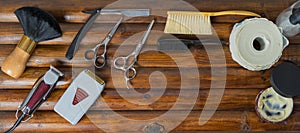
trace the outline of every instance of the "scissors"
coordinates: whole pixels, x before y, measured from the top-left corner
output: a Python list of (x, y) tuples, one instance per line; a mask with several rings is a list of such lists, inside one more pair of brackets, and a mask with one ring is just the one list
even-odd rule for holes
[(152, 20), (148, 27), (146, 32), (143, 34), (142, 38), (136, 47), (137, 48), (128, 55), (126, 56), (120, 56), (115, 58), (114, 63), (114, 67), (117, 69), (124, 71), (124, 76), (126, 81), (126, 85), (128, 89), (130, 89), (129, 84), (131, 79), (135, 78), (136, 74), (136, 70), (134, 67), (135, 62), (136, 62), (139, 55), (149, 35), (155, 21), (156, 20)]
[[(84, 56), (86, 60), (93, 60), (94, 58), (94, 66), (97, 68), (101, 68), (105, 66), (106, 62), (106, 56), (107, 46), (111, 40), (116, 31), (121, 23), (124, 17), (122, 16), (118, 22), (116, 24), (111, 30), (109, 33), (102, 42), (98, 44), (93, 48), (86, 51), (85, 52)], [(103, 53), (99, 55), (97, 54), (99, 47), (103, 47)]]

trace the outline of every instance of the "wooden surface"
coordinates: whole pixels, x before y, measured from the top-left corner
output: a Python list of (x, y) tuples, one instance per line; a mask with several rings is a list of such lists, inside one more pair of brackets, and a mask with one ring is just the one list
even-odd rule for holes
[[(146, 125), (115, 119), (112, 112), (102, 104), (94, 104), (86, 116), (76, 125), (72, 125), (53, 111), (54, 106), (71, 82), (73, 77), (85, 68), (93, 65), (82, 57), (84, 50), (92, 47), (103, 39), (116, 20), (114, 16), (105, 16), (99, 19), (84, 39), (74, 59), (70, 62), (64, 57), (67, 49), (77, 32), (88, 17), (88, 15), (81, 13), (81, 10), (103, 7), (116, 1), (113, 0), (100, 1), (94, 0), (74, 0), (68, 1), (54, 0), (50, 1), (36, 0), (23, 1), (19, 0), (0, 0), (0, 65), (15, 47), (23, 33), (22, 29), (13, 13), (15, 9), (24, 6), (37, 6), (52, 13), (58, 20), (63, 32), (63, 37), (40, 43), (27, 64), (27, 69), (21, 77), (16, 80), (0, 72), (0, 132), (7, 130), (15, 121), (14, 113), (28, 93), (36, 80), (48, 70), (51, 63), (65, 74), (50, 97), (39, 109), (33, 118), (26, 123), (22, 123), (15, 131), (18, 132), (105, 132), (96, 125), (120, 125), (109, 130), (113, 132), (143, 132)], [(96, 74), (106, 82), (106, 86), (99, 100), (104, 100), (107, 105), (116, 113), (132, 120), (147, 120), (155, 118), (172, 108), (171, 115), (180, 116), (188, 109), (190, 103), (184, 102), (173, 108), (172, 107), (178, 99), (180, 93), (181, 83), (180, 71), (171, 56), (177, 57), (179, 61), (189, 60), (189, 54), (182, 52), (173, 52), (168, 55), (157, 51), (157, 39), (165, 35), (161, 32), (156, 35), (157, 31), (163, 31), (166, 18), (153, 15), (149, 17), (140, 17), (132, 19), (128, 19), (120, 26), (110, 44), (108, 51), (108, 65), (104, 68), (96, 70)], [(287, 131), (300, 131), (300, 97), (294, 97), (295, 108), (292, 115), (284, 122), (275, 124), (261, 121), (255, 111), (255, 97), (262, 90), (270, 86), (269, 80), (271, 69), (264, 71), (254, 72), (246, 70), (232, 60), (228, 40), (233, 24), (246, 18), (239, 16), (213, 17), (212, 22), (215, 29), (220, 38), (228, 42), (221, 47), (225, 54), (226, 66), (217, 57), (223, 55), (219, 52), (214, 50), (220, 46), (214, 44), (203, 46), (192, 47), (191, 51), (199, 71), (199, 77), (185, 77), (189, 84), (193, 84), (195, 79), (200, 79), (199, 88), (185, 88), (187, 94), (198, 92), (194, 106), (188, 116), (172, 131), (177, 132), (200, 131), (270, 131), (274, 132)], [(124, 41), (129, 42), (126, 48), (133, 49), (138, 39), (131, 37), (137, 33), (144, 31), (149, 23), (154, 17), (157, 21), (154, 26), (150, 36), (144, 49), (152, 50), (140, 54), (136, 67), (139, 75), (131, 82), (138, 92), (148, 92), (151, 87), (148, 80), (152, 72), (161, 71), (167, 80), (166, 89), (162, 96), (153, 103), (148, 105), (141, 105), (135, 104), (121, 97), (114, 84), (112, 73), (117, 70), (111, 68), (114, 54)], [(240, 10), (246, 10), (255, 12), (269, 19), (274, 21), (279, 13), (293, 3), (296, 0), (232, 0), (228, 1), (214, 0), (185, 0), (201, 11)], [(223, 91), (223, 86), (218, 84), (211, 88), (212, 82), (219, 83), (223, 81), (222, 77), (212, 77), (210, 60), (214, 62), (214, 67), (227, 67), (226, 83), (223, 95), (214, 93), (211, 97), (222, 97), (219, 106), (210, 120), (204, 125), (198, 124), (201, 111), (207, 106), (206, 111), (214, 113), (214, 106), (218, 106), (217, 102), (206, 102), (211, 91)], [(300, 42), (300, 35), (289, 38), (291, 44), (284, 51), (280, 61), (289, 60), (300, 65)], [(159, 10), (159, 6), (151, 7), (152, 13), (165, 14), (167, 10)], [(157, 121), (157, 123), (177, 123), (172, 119)], [(127, 95), (130, 100), (140, 100), (139, 96)], [(124, 93), (129, 92), (124, 86), (117, 89)], [(153, 87), (153, 93), (161, 91), (160, 87)], [(184, 95), (186, 102), (193, 99), (188, 95)], [(212, 49), (208, 52), (216, 58), (209, 59), (207, 49)], [(186, 63), (184, 67), (193, 67), (193, 63)], [(190, 36), (180, 35), (179, 38), (194, 38)], [(120, 51), (120, 54), (127, 54), (124, 52)]]

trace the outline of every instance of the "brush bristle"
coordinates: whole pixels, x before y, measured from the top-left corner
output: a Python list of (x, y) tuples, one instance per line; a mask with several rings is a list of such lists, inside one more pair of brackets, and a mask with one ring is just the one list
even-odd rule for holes
[(189, 12), (173, 11), (169, 11), (168, 14), (167, 20), (164, 32), (166, 33), (175, 34), (193, 34), (210, 35), (212, 34), (210, 18), (210, 16), (201, 14), (201, 12)]
[(62, 32), (60, 27), (58, 23), (54, 17), (50, 14), (36, 7), (23, 7), (18, 9), (14, 12), (23, 28), (24, 32), (24, 34), (36, 42), (39, 42), (53, 39), (62, 36)]

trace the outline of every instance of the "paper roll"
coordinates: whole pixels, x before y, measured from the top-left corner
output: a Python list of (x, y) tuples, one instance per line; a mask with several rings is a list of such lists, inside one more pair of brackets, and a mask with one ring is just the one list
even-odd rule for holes
[(283, 36), (281, 32), (276, 25), (272, 22), (264, 18), (253, 18), (251, 19), (247, 19), (240, 23), (235, 24), (230, 35), (230, 51), (232, 55), (233, 60), (235, 61), (245, 68), (254, 71), (264, 70), (269, 68), (278, 61), (282, 54), (283, 49), (289, 44), (288, 40)]

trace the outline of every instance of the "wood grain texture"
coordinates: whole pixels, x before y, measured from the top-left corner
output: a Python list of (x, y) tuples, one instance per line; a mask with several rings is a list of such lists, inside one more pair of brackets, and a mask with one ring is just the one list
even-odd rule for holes
[[(139, 33), (144, 32), (151, 20), (144, 20), (148, 23), (122, 23), (115, 34), (110, 43), (111, 44), (119, 45), (126, 41), (130, 41), (130, 37)], [(110, 30), (114, 25), (113, 23), (109, 23), (103, 22), (105, 23), (98, 23), (94, 24), (87, 34), (82, 40), (81, 45), (87, 46), (93, 46), (99, 43), (103, 40)], [(23, 35), (23, 31), (21, 27), (18, 23), (0, 23), (0, 44), (17, 44)], [(59, 38), (47, 41), (41, 42), (40, 41), (39, 45), (70, 45), (73, 39), (76, 35), (80, 28), (81, 28), (82, 24), (66, 23), (60, 23), (63, 32), (63, 36)], [(229, 36), (234, 23), (213, 23), (214, 30), (218, 36), (218, 38), (223, 40), (229, 42)], [(157, 39), (163, 37), (170, 36), (170, 35), (163, 33), (164, 28), (164, 24), (157, 23), (152, 27), (156, 32), (160, 34), (151, 34), (150, 37), (152, 39), (148, 39), (148, 43), (153, 45), (157, 43)], [(215, 35), (211, 36), (203, 36), (199, 35), (198, 38), (194, 36), (175, 35), (175, 37), (181, 38), (192, 39), (201, 39), (217, 37)], [(288, 38), (292, 46), (295, 44), (300, 43), (300, 37), (298, 36)]]
[[(12, 12), (16, 9), (23, 6), (37, 6), (44, 9), (51, 13), (55, 16), (61, 21), (65, 21), (65, 14), (78, 14), (84, 17), (72, 17), (77, 19), (71, 21), (77, 21), (83, 22), (87, 19), (88, 15), (85, 15), (81, 13), (82, 10), (87, 9), (103, 8), (109, 4), (112, 4), (116, 0), (102, 1), (100, 2), (96, 0), (89, 0), (88, 2), (84, 0), (72, 0), (72, 2), (68, 2), (54, 1), (51, 2), (45, 1), (32, 0), (27, 2), (18, 0), (14, 1), (3, 0), (0, 4), (7, 8), (0, 9), (1, 13), (0, 18), (5, 18), (0, 20), (6, 22), (17, 22), (17, 20), (14, 16)], [(281, 11), (296, 1), (294, 0), (289, 0), (285, 1), (277, 0), (272, 1), (268, 0), (260, 1), (262, 0), (243, 0), (242, 4), (239, 4), (239, 6), (235, 6), (240, 2), (234, 1), (226, 1), (226, 2), (215, 0), (208, 1), (204, 0), (185, 0), (190, 4), (191, 4), (197, 9), (201, 11), (210, 11), (233, 10), (246, 10), (255, 12), (263, 15), (271, 20), (275, 20), (275, 19)], [(163, 3), (159, 6), (154, 2), (149, 2), (149, 6), (154, 12), (157, 11), (161, 12), (161, 8), (169, 6)], [(128, 7), (133, 7), (133, 5), (127, 4), (123, 2), (122, 8)], [(177, 7), (172, 7), (173, 10), (181, 10), (180, 6), (175, 6)], [(224, 19), (218, 19), (220, 20), (224, 22)], [(77, 8), (73, 8), (75, 4)], [(118, 5), (111, 7), (119, 7)], [(17, 7), (15, 3), (18, 3)], [(209, 6), (213, 4), (215, 6)], [(172, 2), (171, 0), (167, 2)], [(141, 5), (136, 3), (134, 4)]]
[[(151, 20), (144, 20), (148, 23), (133, 23), (128, 24), (126, 23), (121, 24), (114, 36), (115, 37), (111, 40), (111, 44), (121, 44), (132, 36), (145, 31), (147, 27)], [(17, 44), (23, 34), (23, 31), (21, 27), (18, 23), (0, 23), (0, 38), (2, 38), (0, 41), (1, 44)], [(100, 43), (108, 33), (109, 31), (114, 25), (113, 23), (98, 23), (93, 25), (81, 43), (83, 45), (94, 45)], [(63, 32), (63, 36), (59, 38), (39, 43), (39, 45), (70, 45), (73, 39), (83, 24), (78, 24), (60, 23)], [(224, 40), (228, 40), (229, 34), (231, 31), (231, 27), (234, 25), (230, 23), (213, 24), (216, 31), (220, 38)], [(163, 36), (170, 36), (163, 33), (164, 28), (164, 24), (160, 24), (158, 23), (153, 26), (152, 30), (154, 30), (161, 33), (157, 34), (151, 34), (150, 37), (155, 39), (149, 39), (149, 44), (156, 44), (157, 39)], [(201, 38), (207, 38), (211, 36), (198, 36)], [(185, 36), (183, 37), (196, 38), (191, 36)]]
[[(125, 100), (119, 94), (116, 90), (105, 89), (98, 100), (99, 101), (104, 101), (113, 110), (120, 111), (125, 110), (132, 111), (137, 110), (141, 111), (160, 110), (169, 110), (175, 103), (178, 99), (181, 90), (166, 89), (163, 96), (156, 101), (151, 104), (147, 105), (138, 105)], [(256, 96), (260, 91), (265, 89), (255, 88), (248, 88), (247, 91), (240, 89), (234, 89), (228, 88), (224, 90), (224, 94), (213, 94), (213, 96), (218, 96), (222, 95), (222, 100), (218, 108), (219, 111), (227, 111), (234, 110), (239, 111), (248, 110), (254, 111), (255, 101)], [(0, 90), (0, 108), (3, 110), (7, 110), (14, 111), (18, 107), (29, 92), (29, 90)], [(57, 102), (64, 92), (64, 90), (56, 89), (48, 100), (40, 106), (39, 110), (52, 110)], [(193, 110), (201, 111), (204, 107), (208, 94), (210, 90), (206, 89), (200, 89), (196, 102), (194, 106)], [(173, 109), (175, 110), (185, 110), (187, 106), (191, 105), (190, 101), (194, 100), (188, 96), (196, 91), (194, 90), (186, 90), (187, 92), (182, 95), (185, 100), (180, 105)], [(90, 109), (95, 111), (100, 110), (105, 110), (105, 106), (96, 102)], [(294, 110), (299, 112), (300, 108), (300, 96), (293, 99), (295, 104)], [(141, 97), (130, 95), (128, 99), (142, 99)], [(149, 94), (153, 94), (149, 99), (149, 100), (153, 99), (151, 97), (155, 97), (155, 91), (161, 91), (159, 90), (153, 90), (154, 92)], [(148, 90), (142, 89), (136, 89), (137, 91), (142, 92)], [(207, 103), (209, 105), (213, 105), (217, 104), (215, 100), (215, 102)], [(122, 93), (126, 93), (127, 90), (124, 88)], [(221, 91), (221, 89), (213, 89), (217, 91)], [(209, 110), (213, 110), (210, 107)]]
[[(231, 53), (228, 46), (214, 45), (196, 46), (198, 47), (190, 48), (191, 52), (170, 52), (158, 51), (158, 45), (145, 45), (137, 61), (137, 65), (141, 67), (178, 67), (177, 62), (184, 61), (186, 62), (185, 66), (188, 67), (188, 66), (209, 67), (212, 63), (214, 67), (240, 67), (231, 57)], [(94, 47), (89, 46), (80, 47), (71, 62), (65, 58), (65, 53), (69, 46), (51, 46), (38, 46), (27, 63), (27, 67), (46, 67), (50, 65), (68, 67), (72, 66), (75, 67), (87, 67), (93, 64), (91, 63), (93, 62), (85, 60), (83, 56), (85, 51)], [(113, 60), (118, 56), (126, 56), (135, 49), (136, 44), (123, 44), (122, 46), (114, 45), (110, 45), (106, 54), (107, 58), (107, 66), (112, 66)], [(292, 61), (297, 64), (300, 64), (298, 57), (299, 55), (300, 45), (291, 45), (284, 50), (280, 61), (288, 60)], [(0, 65), (2, 64), (6, 56), (13, 50), (15, 46), (11, 45), (0, 45)]]
[[(270, 70), (263, 72), (251, 72), (241, 68), (228, 68), (226, 78), (227, 82), (225, 88), (238, 88), (236, 89), (245, 88), (265, 88), (270, 86), (269, 81), (270, 74)], [(136, 78), (131, 81), (135, 88), (150, 88), (149, 80), (151, 73), (158, 71), (163, 73), (167, 80), (167, 89), (181, 89), (181, 76), (178, 68), (138, 68), (137, 74)], [(17, 80), (9, 77), (2, 72), (0, 74), (2, 78), (0, 83), (0, 88), (7, 89), (30, 89), (36, 80), (48, 70), (48, 68), (28, 68), (22, 76)], [(224, 80), (220, 75), (220, 77), (216, 76), (212, 78), (210, 68), (204, 68), (198, 68), (198, 73), (200, 81), (198, 82), (200, 87), (204, 89), (209, 89), (212, 81), (218, 82)], [(97, 69), (96, 74), (103, 79), (106, 83), (106, 89), (114, 89), (116, 85), (114, 85), (113, 79), (117, 79), (121, 82), (125, 82), (122, 74), (118, 75), (111, 76), (111, 69), (107, 68), (106, 69), (98, 70)], [(65, 89), (69, 85), (72, 80), (71, 78), (76, 76), (83, 68), (62, 68), (58, 70), (60, 70), (65, 74), (63, 78), (58, 82), (58, 88)], [(189, 80), (190, 83), (194, 83), (195, 77), (186, 77), (185, 81)], [(219, 85), (220, 89), (224, 86)], [(185, 88), (188, 89), (193, 89), (191, 88)], [(157, 89), (161, 88), (156, 88)]]
[[(198, 126), (199, 111), (192, 111), (189, 115), (174, 131), (241, 131), (264, 131), (269, 130), (274, 132), (282, 130), (287, 131), (294, 131), (299, 130), (299, 113), (297, 112), (292, 115), (285, 123), (280, 123), (275, 125), (271, 123), (261, 122), (257, 115), (253, 112), (249, 111), (217, 111), (213, 117), (211, 118), (209, 122), (202, 126)], [(36, 117), (32, 119), (26, 123), (22, 123), (16, 131), (20, 131), (29, 132), (34, 128), (36, 132), (53, 132), (53, 129), (58, 132), (81, 132), (85, 131), (89, 132), (91, 131), (104, 132), (96, 126), (99, 124), (102, 124), (102, 126), (119, 125), (125, 121), (122, 121), (114, 118), (114, 112), (106, 111), (89, 111), (87, 116), (83, 117), (79, 124), (75, 126), (72, 125), (55, 113), (50, 111), (40, 111), (36, 113)], [(165, 113), (162, 111), (129, 111), (125, 112), (121, 111), (116, 111), (121, 115), (134, 120), (145, 120), (155, 118), (157, 115)], [(131, 127), (119, 128), (113, 128), (108, 131), (115, 132), (142, 132), (145, 126), (146, 126), (152, 123), (139, 123), (131, 121), (126, 121), (126, 125), (132, 125)], [(14, 112), (0, 112), (1, 124), (1, 131), (3, 131), (9, 127), (11, 122), (14, 121)], [(159, 123), (163, 123), (167, 122), (172, 125), (174, 122), (172, 118), (169, 119), (155, 122)], [(172, 114), (175, 115), (179, 115), (183, 112), (179, 111), (173, 111)], [(55, 125), (59, 125), (60, 128), (56, 128)], [(139, 128), (132, 128), (133, 126)], [(217, 125), (223, 125), (221, 126), (215, 126)], [(91, 117), (93, 120), (91, 121)]]
[[(161, 124), (167, 129), (169, 124), (175, 124), (179, 121), (176, 116), (183, 116), (195, 102), (194, 106), (186, 119), (171, 131), (176, 132), (209, 132), (216, 131), (227, 132), (231, 131), (238, 132), (256, 131), (285, 132), (300, 132), (300, 112), (300, 96), (294, 97), (294, 111), (288, 119), (281, 123), (272, 123), (261, 121), (255, 111), (255, 98), (260, 91), (270, 87), (270, 74), (273, 68), (263, 71), (248, 71), (232, 60), (229, 48), (229, 38), (231, 30), (234, 24), (243, 20), (247, 16), (230, 16), (212, 17), (212, 24), (219, 38), (226, 41), (226, 45), (211, 43), (201, 46), (190, 47), (190, 52), (167, 52), (157, 51), (157, 40), (162, 37), (173, 37), (191, 39), (197, 39), (196, 36), (184, 35), (177, 35), (173, 36), (163, 33), (166, 20), (166, 10), (186, 10), (183, 5), (165, 4), (169, 2), (176, 3), (176, 0), (170, 0), (160, 1), (159, 7), (157, 1), (125, 0), (122, 5), (110, 5), (117, 0), (107, 0), (103, 1), (93, 0), (72, 0), (68, 1), (54, 0), (50, 1), (42, 0), (0, 0), (0, 67), (23, 35), (23, 31), (12, 11), (23, 6), (37, 6), (53, 14), (58, 20), (63, 32), (63, 36), (57, 39), (41, 42), (37, 47), (26, 65), (27, 67), (23, 75), (18, 79), (14, 79), (0, 72), (0, 132), (7, 130), (15, 121), (14, 113), (29, 92), (36, 80), (46, 72), (51, 64), (66, 74), (60, 80), (56, 88), (47, 101), (43, 103), (32, 119), (26, 123), (22, 123), (15, 131), (18, 132), (104, 132), (103, 128), (96, 125), (110, 126), (115, 125), (108, 131), (113, 132), (146, 132), (144, 127), (155, 122)], [(105, 68), (99, 69), (92, 68), (92, 62), (86, 61), (83, 57), (83, 52), (101, 42), (120, 16), (116, 15), (100, 15), (81, 43), (80, 49), (72, 61), (68, 61), (65, 57), (65, 53), (78, 31), (89, 16), (80, 11), (107, 7), (108, 4), (112, 8), (151, 8), (151, 16), (130, 18), (126, 16), (109, 45), (107, 56), (108, 64)], [(86, 68), (92, 70), (107, 83), (104, 91), (88, 112), (77, 125), (72, 125), (52, 110), (55, 105), (77, 74)], [(229, 0), (225, 1), (215, 0), (185, 0), (199, 11), (245, 10), (257, 13), (274, 22), (280, 12), (297, 0)], [(127, 90), (122, 72), (111, 67), (114, 58), (118, 55), (126, 55), (134, 49), (140, 37), (152, 19), (157, 19), (149, 38), (135, 66), (137, 70), (137, 77), (131, 81), (135, 90), (142, 94), (138, 95), (131, 94), (132, 90)], [(300, 45), (300, 36), (289, 37), (290, 45), (284, 51), (279, 63), (285, 60), (293, 61), (300, 66)], [(199, 125), (199, 116), (204, 109), (203, 118), (210, 117), (206, 112), (215, 113), (205, 125)], [(176, 117), (155, 121), (150, 119), (157, 118), (172, 108), (170, 114)], [(118, 119), (113, 112), (136, 121)], [(151, 81), (157, 84), (167, 82), (165, 88), (151, 85)], [(187, 71), (183, 77), (179, 69), (186, 70), (192, 69), (196, 71)], [(179, 94), (182, 94), (183, 101), (174, 106), (179, 99)], [(197, 36), (201, 39), (214, 38), (214, 36)], [(217, 69), (217, 76), (212, 75), (212, 67)], [(145, 105), (141, 105), (134, 102), (149, 102), (155, 101)], [(152, 77), (158, 72), (164, 74), (159, 77)], [(222, 76), (224, 72), (222, 68), (226, 68), (226, 79)], [(157, 99), (155, 98), (163, 91), (163, 95)], [(126, 93), (127, 99), (121, 96)], [(110, 108), (100, 102), (105, 102)], [(150, 120), (145, 123), (140, 120)], [(189, 84), (182, 88), (182, 84)], [(218, 98), (222, 98), (219, 105)], [(226, 80), (225, 86), (221, 83)], [(213, 82), (215, 87), (210, 88)], [(209, 95), (213, 98), (208, 101)], [(197, 95), (195, 100), (192, 95)], [(214, 106), (218, 106), (215, 112)], [(136, 2), (136, 4), (129, 3)]]

